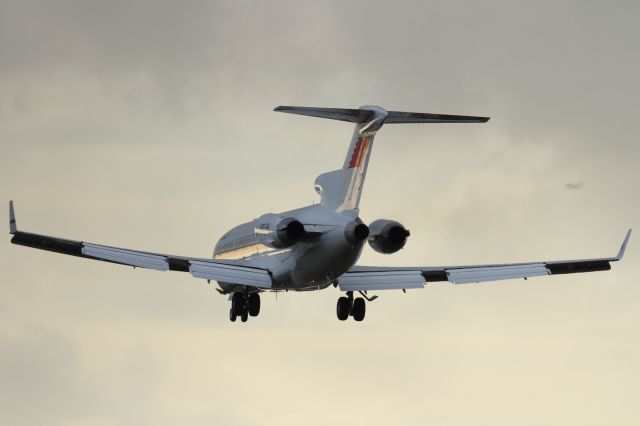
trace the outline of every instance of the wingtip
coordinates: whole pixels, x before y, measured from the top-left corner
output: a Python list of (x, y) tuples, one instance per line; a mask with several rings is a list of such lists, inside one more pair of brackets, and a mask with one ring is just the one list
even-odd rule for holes
[(616, 255), (616, 260), (621, 260), (624, 256), (628, 242), (630, 238), (633, 229), (629, 229), (624, 239), (617, 256)]
[(9, 216), (10, 234), (15, 234), (17, 231), (17, 227), (14, 208), (14, 205), (12, 200), (10, 200), (9, 205)]

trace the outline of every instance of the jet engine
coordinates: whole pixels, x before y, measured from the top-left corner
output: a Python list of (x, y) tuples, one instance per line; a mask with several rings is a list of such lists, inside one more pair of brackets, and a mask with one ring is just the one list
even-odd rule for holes
[(366, 240), (369, 235), (369, 228), (359, 220), (351, 222), (345, 227), (344, 233), (346, 238), (350, 243), (355, 244), (362, 244)]
[(292, 217), (283, 217), (273, 214), (266, 214), (255, 220), (255, 231), (257, 239), (266, 245), (277, 248), (289, 247), (302, 239), (306, 233), (304, 226), (300, 221)]
[(383, 219), (380, 219), (375, 221), (369, 226), (370, 232), (368, 239), (369, 245), (377, 252), (385, 254), (391, 254), (396, 252), (403, 248), (410, 233), (403, 225), (395, 221)]

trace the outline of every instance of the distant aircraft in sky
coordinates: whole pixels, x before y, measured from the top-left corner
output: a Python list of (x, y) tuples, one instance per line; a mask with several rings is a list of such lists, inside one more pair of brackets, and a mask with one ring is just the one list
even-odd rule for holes
[(582, 182), (570, 182), (565, 185), (566, 189), (571, 190), (580, 190), (582, 187)]
[[(365, 319), (366, 301), (373, 301), (378, 296), (369, 296), (367, 291), (423, 288), (426, 283), (442, 281), (460, 284), (550, 275), (609, 270), (612, 262), (621, 260), (631, 233), (629, 229), (616, 257), (580, 260), (460, 266), (427, 266), (407, 267), (355, 266), (366, 241), (375, 252), (387, 254), (396, 253), (404, 247), (410, 234), (403, 224), (393, 220), (379, 219), (367, 225), (359, 218), (359, 205), (375, 135), (384, 124), (409, 123), (485, 123), (490, 118), (480, 117), (389, 111), (377, 106), (365, 106), (355, 109), (279, 106), (276, 111), (355, 123), (355, 130), (342, 168), (322, 174), (315, 180), (315, 189), (321, 199), (320, 203), (276, 214), (267, 213), (252, 221), (236, 226), (222, 236), (213, 249), (213, 258), (192, 258), (124, 249), (24, 232), (17, 229), (13, 201), (9, 202), (11, 243), (74, 256), (143, 268), (187, 272), (196, 278), (218, 281), (219, 293), (229, 296), (231, 303), (229, 318), (235, 322), (238, 316), (244, 322), (260, 313), (260, 293), (267, 291), (308, 291), (324, 289), (333, 285), (345, 294), (338, 299), (336, 312), (339, 320), (345, 320), (351, 315), (357, 322)], [(353, 297), (357, 292), (363, 297)]]

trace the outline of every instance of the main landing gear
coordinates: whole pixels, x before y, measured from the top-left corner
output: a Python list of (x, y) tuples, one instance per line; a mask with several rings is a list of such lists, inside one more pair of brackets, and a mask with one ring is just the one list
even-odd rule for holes
[(340, 297), (337, 302), (337, 318), (342, 321), (346, 320), (349, 316), (353, 316), (355, 321), (361, 321), (364, 319), (366, 311), (366, 307), (364, 298), (358, 297), (354, 299), (352, 291), (348, 291), (345, 297)]
[(231, 306), (229, 315), (232, 322), (235, 322), (238, 316), (240, 316), (242, 322), (246, 322), (249, 316), (258, 316), (260, 309), (260, 295), (257, 293), (244, 293), (238, 292), (233, 294), (231, 301)]

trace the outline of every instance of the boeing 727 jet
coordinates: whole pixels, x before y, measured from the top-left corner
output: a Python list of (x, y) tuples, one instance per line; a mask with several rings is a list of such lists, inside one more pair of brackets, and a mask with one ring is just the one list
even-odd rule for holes
[(229, 317), (234, 322), (239, 316), (242, 322), (260, 313), (260, 293), (270, 291), (312, 291), (334, 286), (344, 293), (337, 301), (336, 313), (339, 320), (345, 320), (351, 316), (357, 322), (365, 318), (366, 302), (378, 297), (368, 295), (367, 291), (418, 289), (429, 283), (441, 281), (460, 284), (551, 275), (610, 270), (611, 263), (622, 259), (632, 230), (628, 230), (617, 256), (580, 260), (458, 266), (426, 266), (404, 267), (366, 266), (355, 265), (366, 243), (378, 253), (391, 254), (401, 251), (411, 233), (396, 220), (380, 219), (367, 225), (359, 218), (359, 205), (375, 135), (386, 124), (409, 123), (485, 123), (489, 117), (465, 116), (389, 111), (377, 106), (365, 106), (355, 109), (279, 106), (276, 111), (355, 123), (355, 129), (343, 166), (339, 169), (322, 174), (315, 180), (315, 190), (320, 196), (320, 203), (276, 214), (267, 213), (249, 222), (236, 226), (223, 235), (215, 245), (212, 258), (199, 258), (161, 254), (113, 247), (19, 231), (16, 222), (13, 202), (10, 202), (10, 233), (15, 244), (90, 259), (143, 268), (186, 272), (197, 278), (219, 283), (218, 292), (229, 297), (231, 302)]

